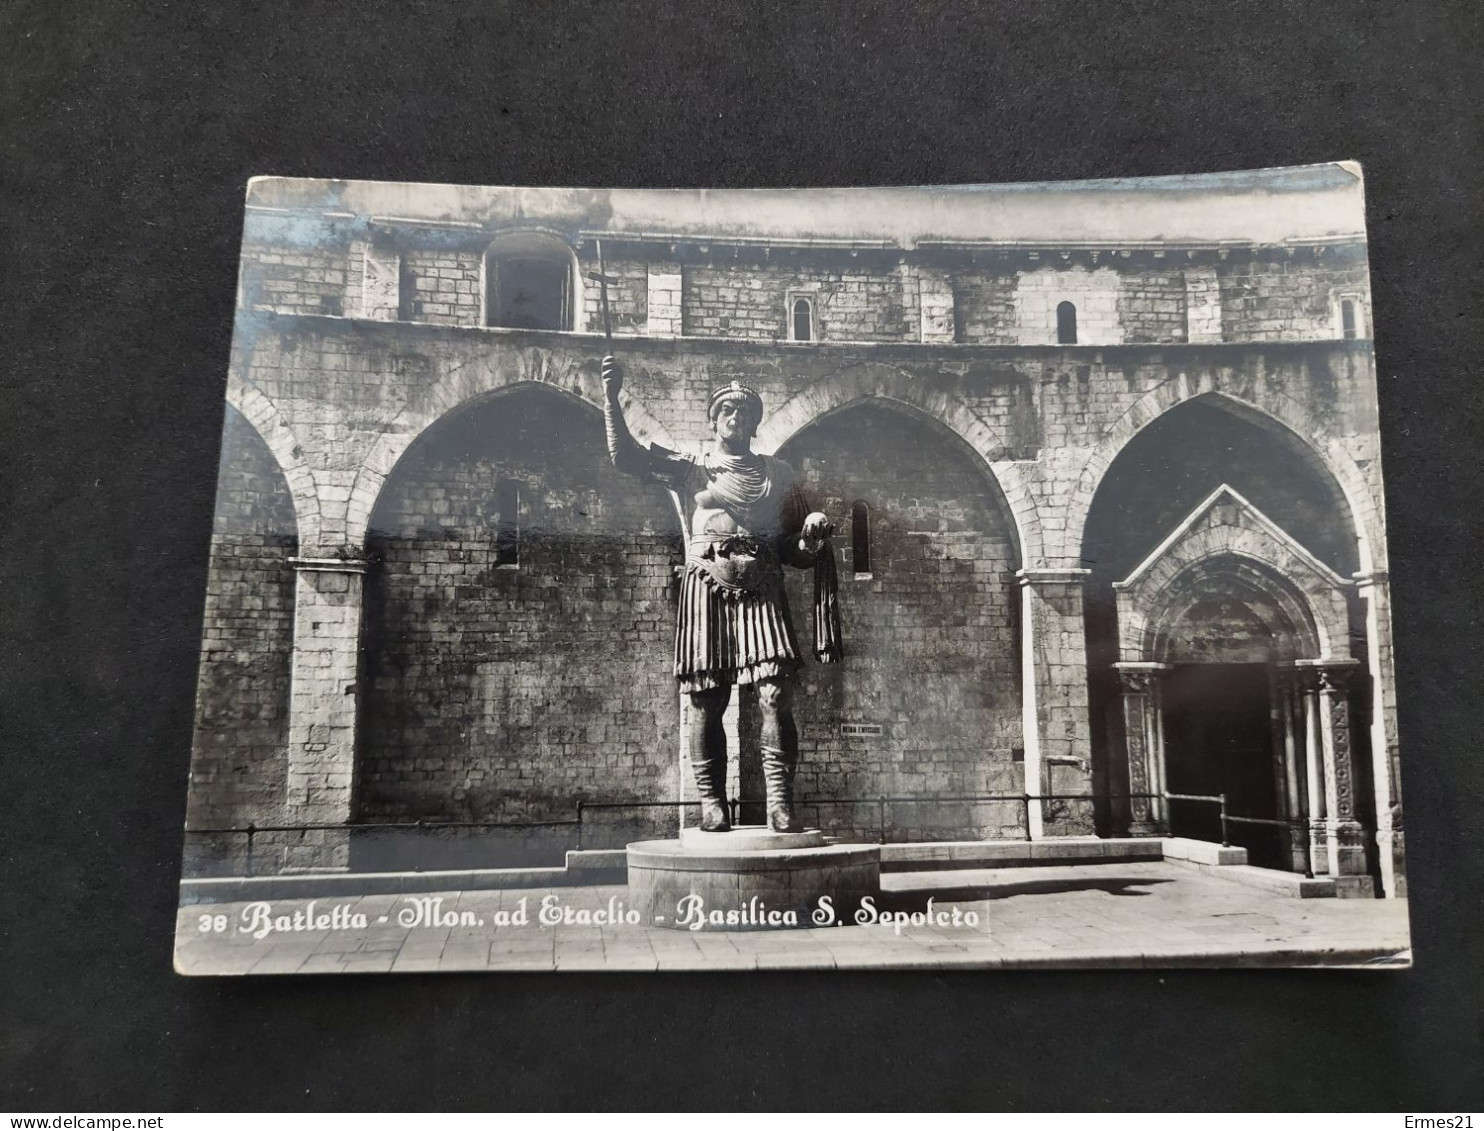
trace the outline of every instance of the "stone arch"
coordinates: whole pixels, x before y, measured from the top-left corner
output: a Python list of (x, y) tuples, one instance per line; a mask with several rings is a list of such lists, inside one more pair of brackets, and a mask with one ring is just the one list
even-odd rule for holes
[(228, 381), (226, 400), (254, 429), (272, 454), (287, 482), (295, 514), (299, 547), (313, 547), (320, 544), (321, 514), (318, 486), (313, 473), (303, 460), (300, 444), (275, 404), (257, 388), (233, 375)]
[(1076, 541), (1067, 548), (1070, 556), (1081, 557), (1081, 541), (1093, 500), (1104, 477), (1120, 452), (1147, 426), (1176, 407), (1199, 400), (1216, 405), (1288, 441), (1313, 461), (1314, 467), (1334, 481), (1350, 508), (1361, 572), (1384, 568), (1384, 524), (1370, 485), (1339, 439), (1315, 440), (1327, 431), (1301, 404), (1279, 392), (1263, 390), (1261, 404), (1217, 387), (1217, 374), (1209, 371), (1192, 375), (1184, 372), (1148, 392), (1105, 431), (1081, 470), (1076, 485), (1067, 500), (1067, 538)]
[(1172, 641), (1181, 622), (1199, 602), (1216, 591), (1240, 601), (1248, 613), (1277, 641), (1277, 651), (1269, 660), (1315, 659), (1330, 652), (1335, 642), (1335, 629), (1299, 588), (1275, 572), (1269, 563), (1233, 551), (1216, 553), (1187, 564), (1165, 584), (1154, 602), (1147, 610), (1136, 644), (1140, 656), (1159, 663), (1173, 663)]
[(1025, 566), (1043, 560), (1041, 525), (1036, 502), (1003, 434), (970, 409), (959, 396), (946, 389), (930, 387), (925, 381), (895, 369), (843, 375), (815, 384), (768, 413), (756, 436), (759, 450), (776, 452), (805, 427), (857, 404), (883, 400), (946, 429), (973, 450), (1004, 496), (1013, 520), (1021, 561)]
[[(669, 599), (678, 544), (670, 502), (658, 486), (615, 472), (607, 462), (600, 414), (587, 400), (559, 389), (526, 382), (469, 402), (424, 431), (389, 476), (368, 526), (365, 604), (358, 682), (362, 688), (357, 803), (366, 818), (494, 821), (516, 825), (567, 819), (580, 800), (654, 800), (675, 795), (677, 706), (672, 666), (674, 621)], [(514, 517), (514, 553), (502, 554), (501, 527)], [(511, 509), (500, 498), (511, 483)]]
[(1248, 604), (1247, 611), (1258, 621), (1273, 620), (1272, 628), (1286, 627), (1279, 646), (1290, 654), (1266, 656), (1266, 660), (1334, 659), (1348, 656), (1350, 629), (1347, 595), (1351, 585), (1230, 486), (1224, 484), (1192, 511), (1176, 530), (1124, 580), (1116, 583), (1121, 660), (1125, 662), (1169, 662), (1168, 647), (1174, 623), (1197, 602), (1223, 596), (1220, 583), (1230, 583), (1232, 599), (1242, 601), (1254, 593), (1266, 608)]
[[(1016, 752), (1024, 747), (1019, 639), (1021, 601), (1016, 577), (1020, 556), (1014, 517), (987, 462), (951, 428), (929, 414), (890, 398), (863, 397), (823, 412), (792, 435), (778, 453), (796, 468), (808, 501), (843, 526), (862, 502), (870, 507), (870, 569), (861, 569), (852, 530), (838, 540), (842, 564), (839, 601), (846, 660), (840, 665), (804, 665), (796, 712), (813, 751), (800, 768), (800, 794), (818, 806), (818, 821), (844, 835), (866, 834), (860, 800), (867, 797), (957, 795), (890, 814), (894, 834), (931, 839), (1023, 835), (1021, 806), (965, 802), (966, 795), (1020, 791), (1025, 776)], [(796, 612), (808, 609), (814, 593), (807, 573), (788, 571), (789, 604)], [(846, 722), (864, 724), (861, 738)]]
[[(370, 517), (388, 475), (419, 436), (446, 417), (489, 396), (532, 386), (543, 386), (600, 413), (604, 397), (596, 364), (582, 364), (537, 347), (517, 350), (488, 366), (463, 366), (446, 369), (430, 389), (401, 411), (376, 439), (356, 471), (347, 502), (344, 521), (344, 541), (351, 546), (363, 546)], [(651, 442), (674, 449), (676, 445), (666, 429), (655, 417), (624, 394), (620, 401), (631, 430), (640, 443)]]

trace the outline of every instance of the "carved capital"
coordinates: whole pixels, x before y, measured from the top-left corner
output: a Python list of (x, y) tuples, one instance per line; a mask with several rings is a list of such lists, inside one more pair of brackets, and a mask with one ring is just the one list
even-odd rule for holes
[(1016, 576), (1022, 586), (1037, 589), (1048, 586), (1071, 586), (1080, 587), (1091, 574), (1091, 570), (1084, 568), (1051, 569), (1047, 568), (1024, 568), (1017, 571)]
[(1144, 662), (1122, 662), (1114, 665), (1125, 694), (1146, 695), (1154, 690), (1160, 677), (1170, 669), (1170, 665)]
[(1342, 695), (1346, 693), (1356, 672), (1357, 665), (1351, 663), (1343, 665), (1326, 665), (1317, 669), (1319, 690), (1327, 694)]
[(1155, 679), (1154, 674), (1144, 671), (1119, 671), (1119, 677), (1121, 685), (1125, 693), (1138, 694), (1149, 694)]
[(308, 572), (365, 573), (370, 563), (366, 559), (330, 557), (289, 557), (288, 563), (295, 571)]

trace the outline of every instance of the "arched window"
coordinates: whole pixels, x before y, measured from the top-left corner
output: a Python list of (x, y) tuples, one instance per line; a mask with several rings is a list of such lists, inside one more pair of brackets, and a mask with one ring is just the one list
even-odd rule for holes
[(1056, 312), (1057, 324), (1057, 344), (1077, 344), (1077, 313), (1075, 305), (1069, 301), (1064, 301), (1058, 304)]
[(863, 501), (856, 501), (851, 507), (851, 527), (852, 567), (856, 579), (868, 579), (872, 577), (870, 534), (868, 505)]
[(494, 531), (495, 565), (501, 567), (519, 567), (519, 485), (517, 481), (508, 479), (499, 479), (496, 485), (492, 506), (491, 523)]
[(802, 342), (816, 340), (816, 328), (814, 322), (814, 301), (812, 295), (792, 293), (788, 295), (788, 340)]
[(486, 252), (486, 324), (491, 326), (552, 330), (573, 330), (577, 271), (575, 254), (565, 242), (554, 236), (538, 232), (515, 232), (498, 237)]
[(1344, 340), (1356, 340), (1368, 337), (1365, 302), (1363, 293), (1356, 291), (1331, 292), (1331, 307), (1332, 329), (1334, 335)]

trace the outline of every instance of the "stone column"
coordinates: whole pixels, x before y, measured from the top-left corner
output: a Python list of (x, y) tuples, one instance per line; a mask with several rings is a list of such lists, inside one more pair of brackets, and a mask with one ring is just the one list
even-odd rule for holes
[(1395, 687), (1388, 575), (1385, 571), (1355, 574), (1359, 593), (1366, 603), (1367, 658), (1371, 681), (1371, 714), (1369, 725), (1377, 829), (1376, 840), (1383, 895), (1404, 899), (1406, 895), (1405, 854), (1399, 774)]
[[(290, 825), (347, 825), (353, 820), (356, 767), (357, 682), (365, 561), (324, 558), (290, 558), (297, 575), (290, 704), (286, 809)], [(284, 871), (343, 871), (349, 864), (349, 833), (332, 830), (307, 830), (299, 842), (286, 847)]]
[(1349, 683), (1359, 665), (1357, 660), (1326, 661), (1318, 670), (1318, 711), (1324, 769), (1326, 821), (1327, 874), (1332, 877), (1365, 875), (1366, 859), (1363, 830), (1355, 817), (1355, 805), (1348, 691)]
[[(1131, 813), (1130, 836), (1162, 836), (1168, 833), (1168, 819), (1164, 803), (1165, 783), (1164, 736), (1159, 678), (1170, 669), (1169, 665), (1146, 662), (1122, 662), (1115, 665), (1123, 691), (1123, 699)], [(1139, 794), (1153, 794), (1159, 796), (1147, 797)]]
[[(1090, 570), (1076, 569), (1024, 569), (1017, 572), (1021, 588), (1022, 684), (1025, 792), (1034, 797), (1048, 794), (1087, 795), (1092, 792), (1090, 753), (1091, 748), (1082, 585)], [(1094, 830), (1092, 801), (1054, 800), (1028, 804), (1028, 832), (1032, 839), (1061, 835), (1090, 835)]]
[(1309, 865), (1314, 875), (1327, 874), (1329, 857), (1327, 841), (1327, 807), (1318, 674), (1311, 661), (1299, 661), (1294, 670), (1295, 688), (1302, 705), (1303, 727), (1303, 760), (1304, 766)]
[(1296, 677), (1293, 667), (1278, 667), (1271, 672), (1271, 699), (1274, 721), (1275, 769), (1279, 817), (1292, 823), (1283, 833), (1291, 868), (1296, 872), (1311, 874), (1308, 847), (1307, 803), (1303, 777), (1300, 727), (1296, 724), (1299, 696)]

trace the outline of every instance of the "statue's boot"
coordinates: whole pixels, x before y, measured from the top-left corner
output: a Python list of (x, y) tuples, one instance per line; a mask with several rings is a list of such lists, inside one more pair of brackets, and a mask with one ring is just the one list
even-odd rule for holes
[(762, 763), (766, 786), (768, 827), (775, 832), (797, 832), (802, 830), (802, 824), (795, 814), (793, 804), (793, 783), (797, 762), (797, 755), (791, 756), (781, 749), (764, 745), (761, 751)]
[(701, 805), (701, 815), (700, 830), (707, 832), (725, 832), (731, 829), (725, 798), (727, 759), (724, 749), (719, 755), (699, 753), (693, 757), (693, 770)]

